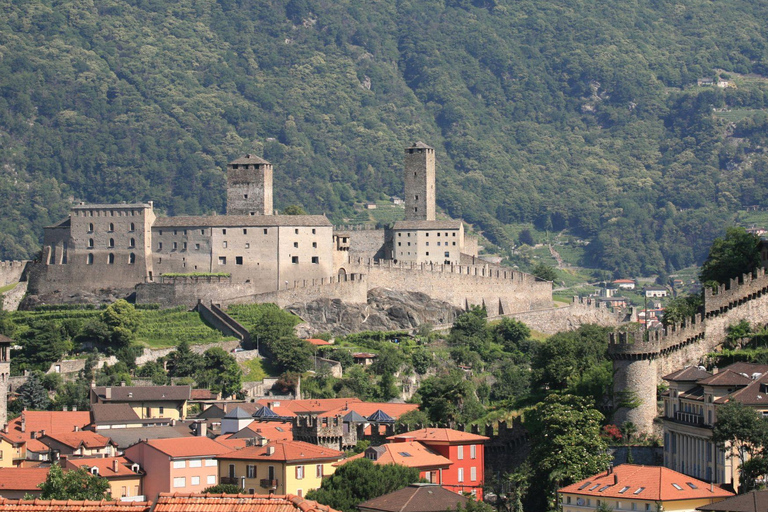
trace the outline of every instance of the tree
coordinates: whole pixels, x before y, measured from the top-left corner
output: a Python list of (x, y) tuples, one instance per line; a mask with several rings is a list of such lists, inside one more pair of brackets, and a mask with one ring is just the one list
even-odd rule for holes
[(727, 228), (725, 237), (715, 239), (710, 249), (709, 254), (701, 268), (699, 278), (702, 283), (714, 282), (727, 284), (731, 278), (739, 278), (744, 274), (751, 273), (761, 265), (761, 261), (759, 248), (760, 238), (740, 227)]
[(243, 489), (237, 485), (233, 484), (217, 484), (219, 485), (212, 486), (205, 489), (202, 492), (206, 494), (238, 494), (243, 493)]
[(307, 499), (315, 500), (334, 509), (344, 512), (355, 512), (359, 503), (399, 490), (419, 480), (419, 469), (394, 464), (380, 465), (375, 464), (370, 460), (363, 458), (354, 460), (340, 466), (332, 476), (324, 479), (320, 488), (307, 493)]
[[(717, 408), (717, 420), (713, 427), (712, 441), (722, 449), (725, 449), (728, 457), (737, 457), (742, 475), (746, 476), (748, 481), (753, 475), (754, 470), (761, 468), (759, 460), (763, 458), (765, 446), (768, 442), (768, 422), (762, 418), (756, 410), (737, 401), (731, 401)], [(745, 466), (746, 462), (753, 459), (758, 459), (754, 462)], [(745, 469), (749, 474), (745, 475)]]
[(475, 390), (473, 385), (460, 370), (453, 369), (438, 376), (429, 377), (422, 382), (418, 392), (421, 398), (421, 404), (420, 408), (426, 412), (430, 420), (435, 423), (444, 423), (454, 421), (469, 422), (483, 415), (484, 409), (475, 395)]
[(175, 351), (170, 353), (167, 357), (170, 377), (189, 377), (194, 375), (202, 365), (202, 357), (191, 351), (189, 343), (185, 339), (177, 346)]
[(307, 215), (307, 213), (301, 206), (295, 205), (290, 205), (283, 209), (282, 214), (285, 215)]
[(49, 473), (45, 481), (39, 486), (42, 491), (40, 498), (47, 500), (92, 500), (97, 501), (105, 499), (111, 500), (109, 480), (101, 476), (93, 475), (85, 468), (81, 468), (64, 472), (59, 464), (55, 463), (51, 465)]
[(551, 395), (524, 414), (524, 425), (530, 434), (532, 450), (529, 459), (533, 472), (527, 510), (554, 510), (556, 492), (558, 488), (597, 473), (607, 468), (610, 458), (606, 452), (607, 445), (600, 435), (603, 416), (599, 411), (588, 406), (587, 399), (570, 395)]
[(662, 320), (663, 325), (666, 326), (687, 322), (697, 314), (703, 305), (703, 299), (701, 294), (685, 295), (670, 300), (665, 307)]
[(569, 332), (560, 332), (552, 336), (539, 346), (532, 364), (534, 382), (539, 386), (551, 389), (563, 390), (579, 382), (583, 374), (595, 366), (599, 365), (606, 361), (606, 353), (608, 345), (608, 329), (595, 325), (585, 324), (575, 331)]
[(242, 388), (242, 372), (234, 357), (219, 347), (214, 347), (207, 350), (203, 356), (203, 366), (197, 373), (195, 378), (198, 384), (207, 387), (215, 392), (221, 391), (223, 396), (228, 397), (238, 393)]
[(550, 281), (554, 282), (558, 277), (557, 272), (555, 268), (542, 262), (536, 265), (532, 271), (532, 274), (538, 278), (546, 281)]
[(30, 373), (26, 382), (17, 389), (19, 394), (18, 399), (11, 403), (15, 412), (19, 412), (24, 409), (35, 410), (46, 410), (50, 404), (48, 393), (41, 381), (41, 373), (37, 371)]

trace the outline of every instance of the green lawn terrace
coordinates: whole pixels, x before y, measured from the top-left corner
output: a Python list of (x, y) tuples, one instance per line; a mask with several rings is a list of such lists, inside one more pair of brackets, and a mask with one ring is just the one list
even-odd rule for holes
[[(190, 311), (184, 306), (167, 309), (137, 309), (139, 324), (136, 334), (136, 340), (139, 344), (152, 348), (164, 348), (176, 346), (182, 341), (186, 341), (191, 344), (208, 344), (232, 340), (236, 338), (225, 335), (206, 323), (197, 312)], [(81, 323), (97, 317), (101, 314), (102, 309), (82, 307), (62, 309), (30, 311), (19, 311), (10, 313), (10, 319), (16, 325), (17, 333), (23, 333), (31, 324), (42, 321), (55, 321)]]

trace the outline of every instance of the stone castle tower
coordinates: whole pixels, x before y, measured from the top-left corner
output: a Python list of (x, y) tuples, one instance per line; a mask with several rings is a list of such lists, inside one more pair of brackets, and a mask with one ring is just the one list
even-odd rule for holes
[(417, 142), (412, 146), (405, 149), (404, 171), (405, 191), (405, 221), (435, 221), (435, 150), (422, 142)]
[(12, 340), (0, 334), (0, 429), (7, 423), (7, 401), (10, 372), (10, 351), (12, 343)]
[(235, 160), (227, 165), (227, 215), (273, 215), (273, 169), (272, 164), (254, 155), (249, 154), (244, 157)]

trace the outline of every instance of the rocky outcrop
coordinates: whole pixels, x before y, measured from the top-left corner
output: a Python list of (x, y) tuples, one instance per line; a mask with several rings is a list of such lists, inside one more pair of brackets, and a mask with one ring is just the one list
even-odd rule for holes
[(320, 299), (305, 303), (297, 303), (284, 308), (306, 321), (298, 328), (300, 336), (309, 336), (321, 332), (330, 332), (336, 335), (341, 335), (368, 330), (407, 330), (416, 328), (423, 324), (429, 323), (435, 325), (452, 323), (462, 310), (446, 302), (432, 299), (428, 295), (417, 292), (403, 292), (380, 288), (369, 290), (367, 304), (347, 304), (337, 299)]

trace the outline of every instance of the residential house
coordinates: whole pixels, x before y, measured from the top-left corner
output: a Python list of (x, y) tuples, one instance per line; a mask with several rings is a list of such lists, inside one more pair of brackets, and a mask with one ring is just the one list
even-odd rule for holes
[(250, 494), (258, 493), (293, 494), (301, 497), (308, 491), (319, 488), (323, 477), (333, 474), (335, 470), (333, 464), (343, 457), (343, 452), (299, 441), (271, 441), (262, 445), (251, 446), (218, 455), (220, 482), (238, 485)]
[(613, 281), (613, 285), (618, 288), (623, 289), (630, 290), (634, 290), (636, 286), (635, 281), (630, 279), (618, 279)]
[(173, 420), (169, 418), (149, 418), (141, 419), (129, 403), (96, 403), (91, 405), (91, 427), (98, 431), (112, 429), (139, 428), (143, 427), (166, 426), (170, 425)]
[(694, 477), (720, 484), (738, 487), (738, 457), (730, 457), (730, 447), (718, 447), (712, 440), (713, 427), (717, 419), (718, 407), (730, 401), (738, 401), (755, 409), (763, 415), (768, 415), (768, 365), (745, 363), (735, 363), (715, 373), (708, 372), (702, 367), (691, 366), (662, 377), (669, 383), (669, 389), (662, 394), (664, 408), (661, 420), (664, 438), (664, 466)]
[(478, 501), (482, 501), (483, 495), (485, 458), (484, 457), (484, 444), (490, 438), (479, 435), (447, 428), (427, 428), (388, 437), (388, 439), (398, 443), (417, 441), (454, 463), (442, 471), (442, 486), (455, 492), (464, 493), (471, 493)]
[(90, 423), (90, 413), (86, 411), (28, 411), (24, 410), (19, 417), (12, 420), (0, 432), (0, 438), (5, 441), (0, 447), (4, 451), (0, 467), (19, 466), (28, 456), (28, 447), (30, 460), (47, 460), (48, 447), (39, 442), (38, 438), (46, 434), (53, 434), (74, 432), (82, 429)]
[(363, 366), (369, 366), (373, 364), (374, 359), (378, 357), (377, 354), (360, 352), (361, 353), (353, 353), (352, 356), (355, 364), (359, 364)]
[(644, 289), (644, 296), (647, 298), (659, 298), (668, 296), (668, 288), (661, 286), (646, 286)]
[(452, 510), (456, 510), (460, 507), (465, 508), (470, 500), (463, 495), (447, 490), (436, 484), (415, 483), (404, 488), (361, 503), (356, 507), (362, 512), (444, 512)]
[(155, 427), (129, 428), (122, 429), (116, 428), (105, 431), (101, 430), (99, 432), (106, 434), (117, 447), (118, 454), (123, 454), (126, 449), (138, 443), (143, 440), (166, 439), (170, 439), (190, 437), (181, 432), (180, 429), (169, 426), (159, 426)]
[(695, 512), (696, 508), (718, 502), (734, 495), (731, 492), (664, 467), (623, 464), (560, 489), (558, 495), (563, 512), (582, 512), (586, 510), (597, 510), (602, 506), (617, 511), (621, 510)]
[(21, 499), (26, 495), (39, 496), (42, 491), (37, 487), (47, 479), (49, 468), (5, 468), (0, 468), (0, 497), (7, 499)]
[(104, 500), (96, 501), (61, 500), (14, 500), (4, 499), (0, 501), (0, 512), (119, 512), (150, 512), (151, 503), (145, 502), (131, 502), (109, 501)]
[(127, 501), (144, 501), (142, 481), (145, 474), (140, 465), (123, 457), (110, 457), (106, 458), (88, 458), (64, 459), (63, 468), (75, 470), (81, 468), (87, 469), (90, 473), (107, 479), (110, 485), (110, 491), (113, 499)]
[(747, 493), (734, 496), (713, 504), (702, 506), (697, 508), (698, 511), (707, 512), (765, 512), (768, 508), (768, 491), (764, 490), (758, 491), (754, 490)]
[(434, 484), (443, 484), (443, 472), (453, 464), (451, 460), (431, 450), (424, 445), (416, 441), (389, 443), (378, 446), (371, 446), (361, 453), (334, 464), (337, 467), (354, 460), (365, 458), (381, 465), (396, 464), (418, 469), (420, 477)]
[(74, 432), (45, 434), (37, 439), (45, 445), (53, 452), (60, 456), (81, 457), (113, 457), (116, 455), (117, 445), (107, 437), (92, 431), (78, 431)]
[(216, 456), (227, 452), (231, 449), (206, 437), (183, 437), (185, 438), (157, 439), (141, 441), (125, 450), (125, 457), (141, 466), (147, 472), (144, 481), (144, 495), (153, 502), (161, 492), (198, 492), (218, 483), (218, 467)]
[(327, 506), (292, 495), (248, 495), (194, 494), (162, 493), (159, 498), (153, 512), (218, 512), (225, 511), (248, 512), (338, 512)]
[(191, 386), (107, 386), (93, 387), (90, 391), (90, 404), (115, 403), (128, 403), (141, 419), (165, 418), (172, 419), (186, 419), (188, 402), (191, 398)]

